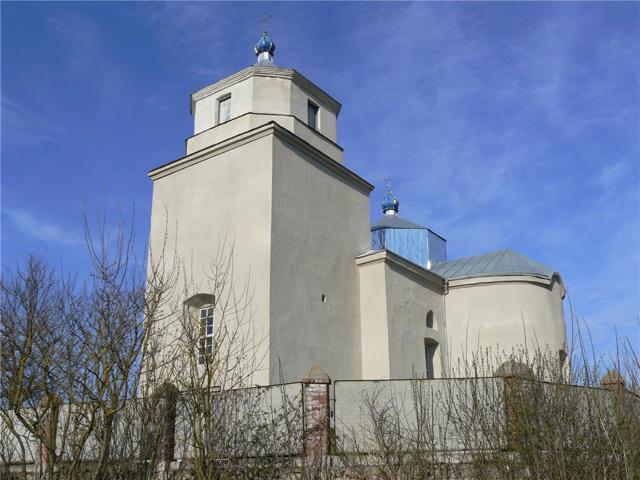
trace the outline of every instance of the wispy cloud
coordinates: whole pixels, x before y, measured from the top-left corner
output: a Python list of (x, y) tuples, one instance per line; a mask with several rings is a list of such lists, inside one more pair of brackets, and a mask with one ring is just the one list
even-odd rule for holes
[(228, 61), (221, 61), (234, 51), (235, 46), (229, 43), (230, 32), (235, 31), (246, 22), (239, 21), (241, 7), (239, 3), (234, 9), (225, 8), (224, 4), (218, 4), (210, 2), (161, 2), (145, 4), (141, 7), (145, 15), (154, 26), (161, 44), (170, 51), (191, 74), (210, 79), (215, 79), (230, 74)]
[(629, 163), (620, 161), (610, 165), (605, 165), (598, 174), (595, 179), (597, 184), (604, 188), (609, 188), (616, 184), (621, 179), (632, 169)]
[(54, 244), (59, 246), (72, 247), (84, 244), (84, 238), (80, 233), (74, 230), (66, 228), (53, 222), (49, 219), (42, 215), (37, 215), (24, 210), (12, 208), (3, 208), (2, 213), (6, 215), (16, 229), (22, 234), (32, 240), (49, 244)]
[(65, 131), (61, 126), (55, 125), (47, 120), (41, 112), (37, 113), (33, 110), (25, 106), (20, 104), (4, 95), (1, 96), (2, 133), (2, 138), (4, 146), (26, 146), (58, 141), (61, 137), (65, 136)]

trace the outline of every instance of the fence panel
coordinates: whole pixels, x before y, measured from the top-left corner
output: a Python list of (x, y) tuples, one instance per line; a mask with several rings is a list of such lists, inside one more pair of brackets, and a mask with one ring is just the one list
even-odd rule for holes
[[(506, 444), (506, 437), (487, 438), (487, 432), (493, 431), (502, 432), (505, 419), (504, 386), (502, 378), (478, 378), (474, 379), (456, 379), (357, 381), (336, 381), (334, 385), (334, 408), (336, 440), (340, 449), (347, 453), (375, 452), (392, 446), (397, 449), (464, 450), (474, 448), (493, 448)], [(499, 428), (489, 428), (488, 423)]]
[(303, 451), (303, 400), (301, 383), (285, 384), (217, 392), (208, 397), (202, 396), (184, 396), (178, 401), (176, 417), (176, 459), (192, 458), (196, 455), (206, 455), (211, 458), (222, 457), (251, 457), (300, 455)]

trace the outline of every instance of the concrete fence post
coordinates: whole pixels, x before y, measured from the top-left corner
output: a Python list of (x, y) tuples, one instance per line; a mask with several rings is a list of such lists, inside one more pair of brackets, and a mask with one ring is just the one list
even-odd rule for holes
[(329, 401), (329, 391), (331, 379), (318, 365), (314, 365), (307, 376), (303, 380), (304, 425), (304, 449), (307, 465), (318, 469), (323, 463), (329, 453), (330, 406)]

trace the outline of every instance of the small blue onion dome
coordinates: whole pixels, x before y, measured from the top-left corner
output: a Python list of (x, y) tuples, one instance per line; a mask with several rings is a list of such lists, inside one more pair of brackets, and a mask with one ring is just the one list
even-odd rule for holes
[(399, 202), (393, 194), (391, 190), (389, 190), (383, 200), (382, 205), (383, 214), (391, 210), (397, 213), (399, 209)]
[(273, 55), (276, 47), (275, 44), (267, 32), (263, 32), (262, 37), (258, 41), (254, 49), (257, 56), (264, 52), (268, 52), (271, 55)]

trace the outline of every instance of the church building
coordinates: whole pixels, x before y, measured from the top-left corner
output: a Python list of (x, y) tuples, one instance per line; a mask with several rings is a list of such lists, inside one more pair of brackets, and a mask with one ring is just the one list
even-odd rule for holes
[(390, 188), (381, 207), (380, 218), (370, 222), (370, 196), (374, 186), (351, 169), (336, 136), (341, 103), (297, 71), (274, 65), (275, 43), (265, 31), (255, 47), (257, 63), (192, 93), (190, 104), (195, 133), (187, 139), (185, 156), (149, 171), (153, 184), (150, 251), (177, 252), (196, 289), (184, 304), (195, 311), (194, 322), (201, 322), (201, 354), (206, 355), (207, 338), (221, 323), (215, 297), (208, 286), (205, 269), (225, 239), (233, 238), (233, 281), (250, 286), (253, 333), (265, 341), (254, 379), (258, 385), (300, 380), (316, 363), (334, 379), (377, 379), (452, 376), (454, 363), (484, 351), (510, 352), (512, 348), (540, 348), (562, 358), (565, 350), (564, 285), (558, 272), (509, 249), (449, 260), (444, 236), (402, 217), (399, 202)]

